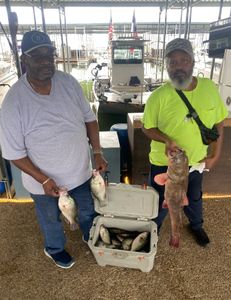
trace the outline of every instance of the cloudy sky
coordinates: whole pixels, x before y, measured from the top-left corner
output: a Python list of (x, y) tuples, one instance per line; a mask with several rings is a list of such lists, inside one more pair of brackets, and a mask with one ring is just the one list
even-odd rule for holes
[[(109, 22), (110, 16), (110, 8), (100, 7), (66, 7), (66, 12), (67, 24), (78, 23), (105, 23)], [(192, 22), (212, 22), (218, 20), (219, 7), (201, 8), (194, 6), (192, 16)], [(158, 22), (159, 14), (159, 8), (153, 7), (135, 7), (136, 21), (139, 22)], [(131, 21), (134, 8), (130, 7), (116, 7), (112, 8), (111, 7), (113, 22), (117, 23), (129, 22)], [(31, 6), (22, 8), (16, 7), (12, 7), (12, 11), (16, 12), (18, 16), (18, 20), (20, 24), (33, 24), (33, 15)], [(58, 10), (52, 9), (45, 9), (45, 15), (46, 23), (59, 23), (59, 19)], [(175, 9), (168, 9), (168, 22), (179, 22), (180, 16), (180, 11)], [(4, 7), (0, 7), (0, 20), (2, 24), (7, 24), (8, 20), (6, 10)], [(230, 17), (230, 8), (224, 7), (222, 13), (222, 18)], [(41, 23), (41, 13), (39, 9), (36, 9), (36, 14), (37, 24)], [(164, 22), (164, 12), (163, 10), (161, 22)]]
[[(110, 17), (110, 7), (66, 7), (66, 16), (67, 24), (72, 24), (76, 23), (80, 24), (93, 23), (109, 23)], [(111, 7), (113, 23), (118, 23), (131, 22), (132, 20), (133, 11), (135, 8), (136, 21), (137, 23), (142, 22), (158, 22), (159, 18), (159, 8), (155, 7), (135, 7), (137, 8), (129, 7)], [(219, 12), (219, 7), (202, 8), (194, 7), (192, 14), (192, 22), (212, 22), (217, 21)], [(34, 23), (32, 7), (12, 7), (11, 10), (17, 13), (19, 24), (32, 24)], [(45, 9), (45, 22), (48, 24), (59, 24), (59, 15), (57, 9)], [(179, 22), (180, 18), (180, 10), (170, 9), (169, 8), (167, 22)], [(102, 34), (99, 39), (98, 35), (93, 35), (94, 43), (101, 47), (106, 47), (108, 42), (107, 34)], [(8, 19), (6, 10), (4, 7), (0, 7), (0, 22), (3, 24), (8, 24)], [(41, 11), (36, 7), (36, 18), (37, 24), (42, 24)], [(230, 8), (223, 8), (222, 14), (222, 18), (226, 18), (230, 16)], [(68, 43), (72, 48), (76, 48), (76, 44), (75, 39), (69, 39)], [(161, 22), (164, 22), (165, 16), (165, 10), (162, 14)], [(184, 10), (183, 19), (183, 23), (185, 19), (185, 12)], [(79, 43), (83, 43), (81, 39)]]

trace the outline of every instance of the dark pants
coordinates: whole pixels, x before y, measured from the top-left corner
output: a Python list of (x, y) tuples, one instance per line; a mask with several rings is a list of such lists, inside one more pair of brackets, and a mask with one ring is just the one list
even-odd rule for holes
[[(199, 173), (198, 171), (194, 171), (189, 173), (188, 184), (187, 196), (189, 201), (189, 205), (183, 208), (184, 212), (188, 219), (190, 224), (193, 229), (197, 229), (201, 228), (203, 223), (202, 202), (202, 185), (203, 173)], [(159, 210), (158, 217), (154, 219), (154, 220), (160, 230), (162, 223), (168, 212), (168, 209), (162, 208), (162, 204), (164, 200), (164, 187), (157, 184), (154, 180), (155, 175), (167, 172), (167, 166), (161, 166), (151, 165), (150, 178), (150, 185), (158, 192), (159, 196)]]

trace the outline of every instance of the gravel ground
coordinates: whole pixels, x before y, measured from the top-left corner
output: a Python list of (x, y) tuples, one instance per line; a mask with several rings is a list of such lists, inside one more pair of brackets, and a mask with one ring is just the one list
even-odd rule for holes
[(64, 270), (56, 267), (52, 261), (44, 255), (42, 237), (36, 221), (33, 203), (26, 204), (0, 203), (0, 234), (1, 238), (0, 253), (0, 299), (19, 299), (76, 299), (81, 300), (90, 299), (123, 299), (180, 300), (192, 299), (213, 300), (231, 300), (231, 226), (231, 199), (204, 200), (205, 226), (211, 240), (209, 247), (202, 248), (197, 245), (188, 232), (186, 226), (187, 221), (184, 217), (184, 226), (182, 230), (181, 245), (179, 249), (173, 249), (168, 246), (170, 224), (167, 217), (162, 229), (157, 246), (157, 251), (152, 272), (144, 273), (136, 269), (128, 269), (110, 266), (102, 267), (98, 266), (92, 253), (86, 244), (82, 242), (80, 232), (70, 232), (66, 226), (68, 242), (66, 247), (76, 260), (76, 264), (69, 270)]

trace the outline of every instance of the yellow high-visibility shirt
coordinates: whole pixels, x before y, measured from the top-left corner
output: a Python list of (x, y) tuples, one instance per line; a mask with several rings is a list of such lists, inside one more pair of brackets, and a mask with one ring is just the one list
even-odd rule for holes
[[(199, 128), (194, 119), (186, 117), (189, 112), (184, 102), (176, 92), (176, 91), (169, 81), (162, 86), (155, 90), (148, 99), (146, 104), (142, 121), (145, 129), (157, 128), (168, 136), (177, 143), (178, 146), (185, 150), (189, 160), (189, 165), (194, 165), (207, 156), (207, 146), (203, 144)], [(197, 85), (195, 89), (191, 91), (183, 91), (191, 104), (198, 114), (201, 120), (207, 127), (212, 128), (213, 125), (221, 122), (227, 117), (228, 112), (215, 84), (211, 79), (197, 77)], [(161, 166), (167, 165), (167, 157), (165, 154), (165, 144), (157, 141), (151, 141), (151, 150), (149, 154), (150, 163)]]

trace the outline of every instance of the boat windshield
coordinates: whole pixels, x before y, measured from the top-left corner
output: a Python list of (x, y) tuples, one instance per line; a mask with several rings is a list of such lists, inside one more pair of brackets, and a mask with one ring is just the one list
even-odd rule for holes
[(142, 64), (143, 60), (143, 47), (133, 47), (129, 46), (125, 47), (124, 46), (122, 47), (115, 47), (113, 50), (113, 60), (114, 64)]

